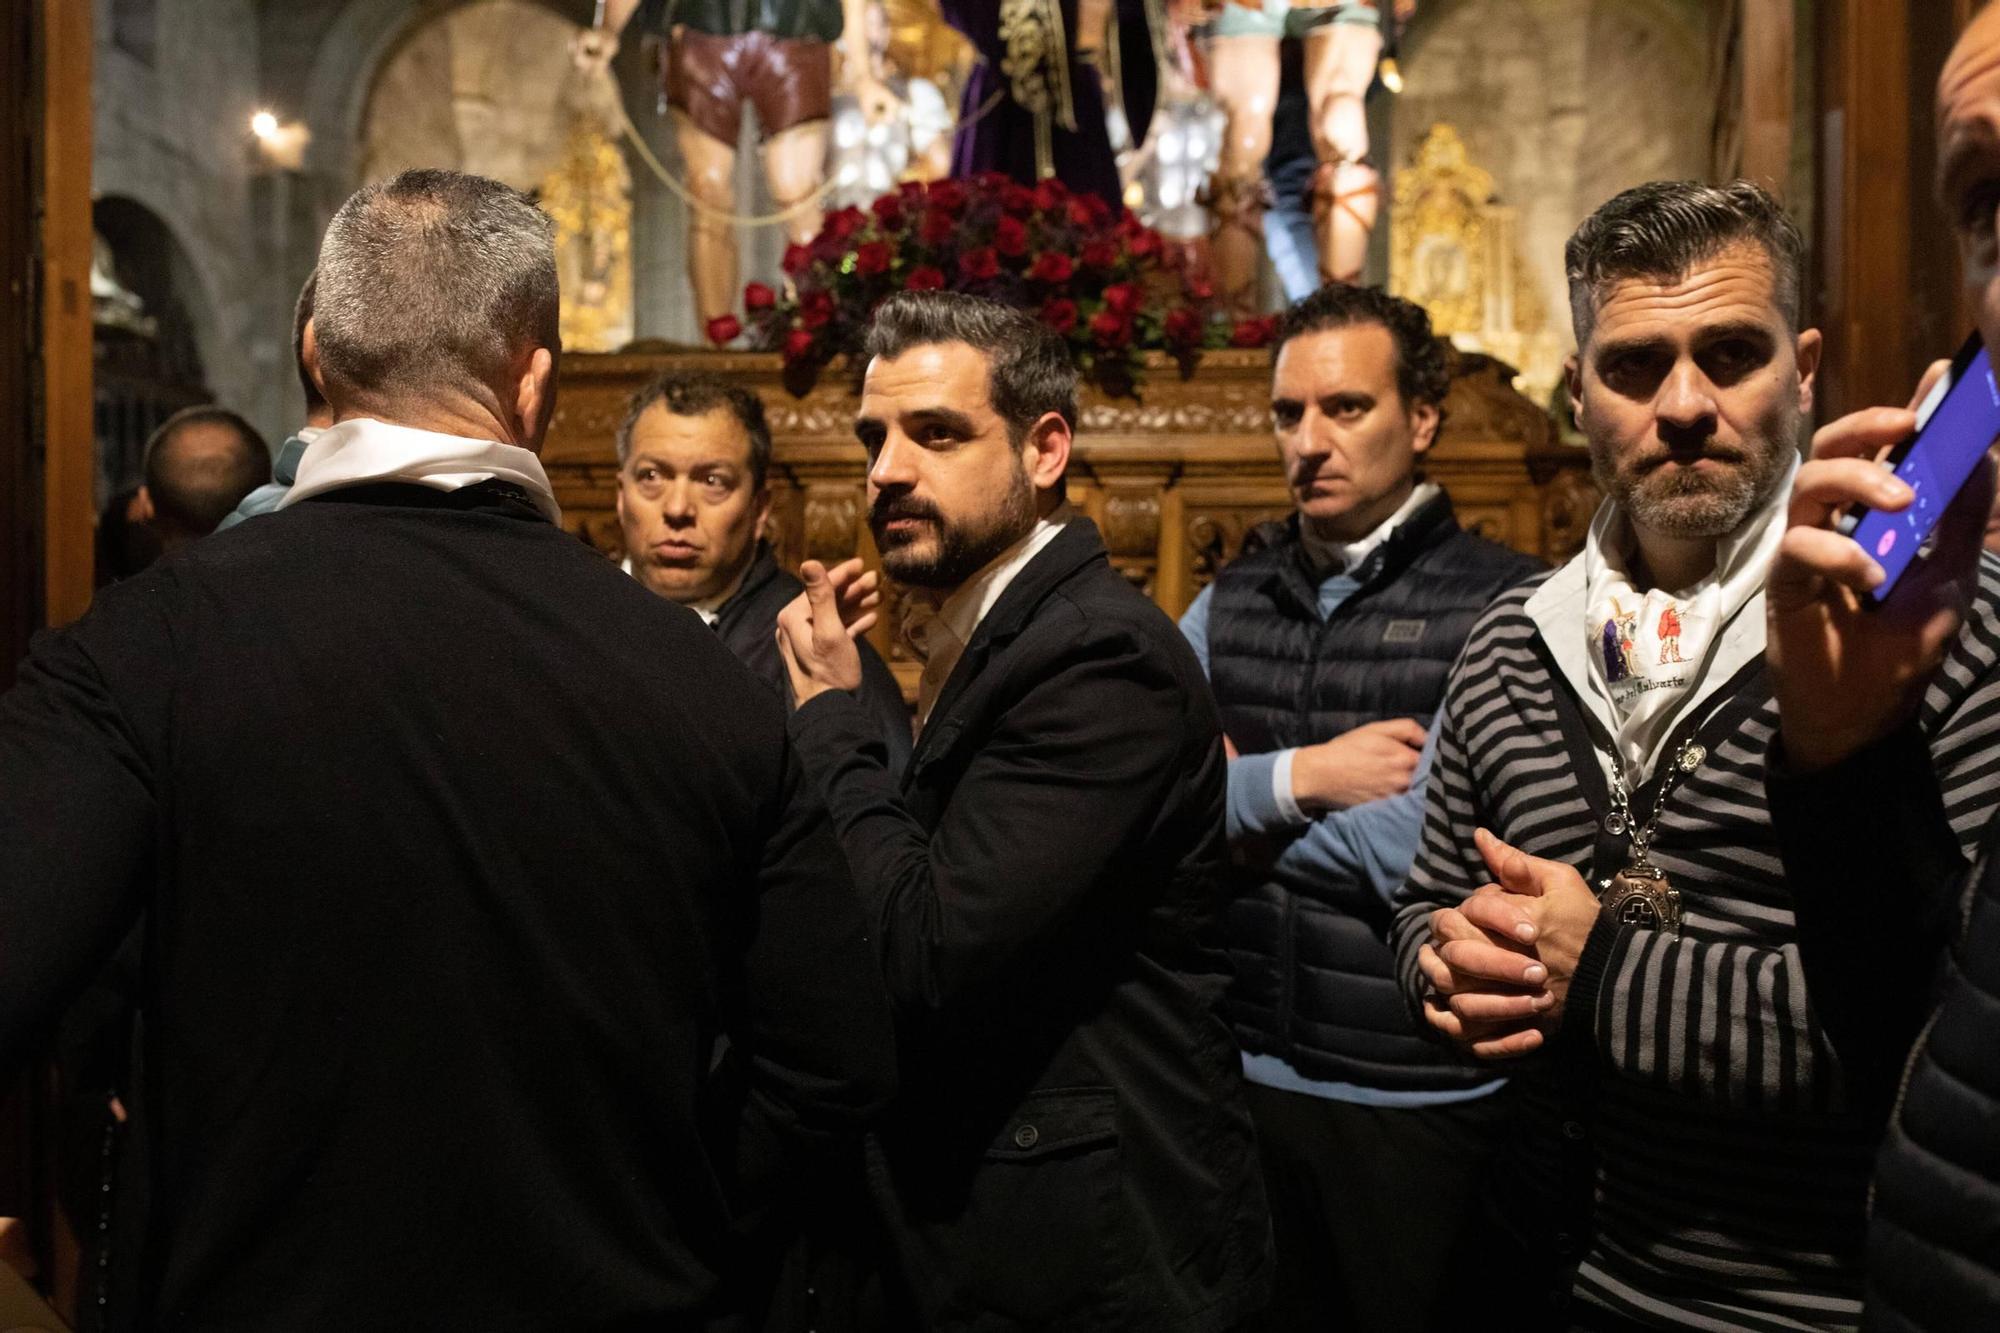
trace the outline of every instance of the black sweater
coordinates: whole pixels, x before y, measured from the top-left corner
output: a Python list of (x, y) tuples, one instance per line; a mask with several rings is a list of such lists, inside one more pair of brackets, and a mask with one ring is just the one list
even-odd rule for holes
[(793, 1150), (852, 1128), (884, 1102), (894, 1081), (888, 1010), (832, 830), (791, 753), (781, 707), (692, 614), (657, 598), (501, 490), (373, 486), (318, 498), (211, 538), (105, 593), (83, 622), (39, 642), (0, 714), (0, 1054), (19, 1058), (143, 912), (153, 1222), (142, 1323), (163, 1328), (675, 1328), (719, 1303), (736, 1225)]

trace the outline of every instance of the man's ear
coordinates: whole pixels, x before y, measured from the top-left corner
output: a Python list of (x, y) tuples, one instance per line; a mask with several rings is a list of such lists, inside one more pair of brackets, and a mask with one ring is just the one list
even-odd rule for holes
[(1570, 354), (1565, 360), (1563, 371), (1566, 390), (1569, 397), (1572, 414), (1580, 425), (1584, 417), (1583, 398), (1583, 374), (1579, 352)]
[(318, 390), (322, 399), (327, 399), (325, 379), (321, 367), (314, 320), (309, 317), (302, 334), (300, 357), (301, 363)]
[(555, 356), (548, 347), (535, 347), (516, 383), (514, 407), (519, 438), (514, 442), (539, 454), (554, 412), (557, 388), (557, 372)]
[(1074, 439), (1070, 426), (1059, 413), (1049, 412), (1044, 414), (1029, 430), (1025, 444), (1027, 455), (1024, 461), (1029, 477), (1038, 491), (1053, 491), (1060, 486), (1068, 468)]
[(753, 531), (753, 540), (765, 540), (774, 501), (774, 492), (767, 483), (759, 489), (754, 500), (755, 516)]
[(1816, 392), (1816, 374), (1821, 362), (1824, 345), (1821, 333), (1816, 329), (1806, 329), (1798, 335), (1795, 353), (1800, 380), (1799, 391), (1799, 409), (1802, 415), (1809, 417), (1813, 410)]
[(150, 524), (156, 518), (156, 509), (148, 487), (142, 484), (138, 489), (133, 501), (133, 511), (130, 516), (131, 520), (141, 524)]
[(1438, 405), (1419, 401), (1407, 411), (1412, 430), (1412, 447), (1414, 455), (1421, 456), (1428, 452), (1435, 443), (1443, 415)]

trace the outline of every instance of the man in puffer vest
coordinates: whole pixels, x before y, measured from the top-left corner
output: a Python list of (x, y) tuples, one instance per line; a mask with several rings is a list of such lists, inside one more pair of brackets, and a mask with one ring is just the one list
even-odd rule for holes
[(1389, 897), (1405, 877), (1419, 841), (1427, 732), (1450, 670), (1476, 618), (1497, 594), (1539, 570), (1534, 560), (1460, 529), (1447, 494), (1421, 479), (1419, 462), (1438, 437), (1449, 380), (1446, 353), (1422, 308), (1373, 288), (1331, 283), (1286, 312), (1275, 352), (1272, 415), (1296, 513), (1258, 530), (1181, 621), (1212, 682), (1230, 745), (1229, 828), (1239, 875), (1225, 925), (1237, 973), (1226, 1009), (1241, 1044), (1274, 1217), (1280, 1276), (1269, 1328), (1405, 1329), (1425, 1327), (1453, 1241), (1470, 1215), (1480, 1172), (1506, 1116), (1501, 1082), (1421, 1039), (1398, 992), (1386, 936)]

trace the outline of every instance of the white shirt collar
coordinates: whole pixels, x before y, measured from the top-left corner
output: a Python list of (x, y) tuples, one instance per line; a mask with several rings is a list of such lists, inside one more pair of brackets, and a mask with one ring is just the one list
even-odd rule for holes
[(1426, 482), (1417, 485), (1399, 508), (1372, 531), (1357, 541), (1344, 544), (1329, 543), (1316, 537), (1302, 517), (1300, 524), (1301, 541), (1315, 569), (1324, 572), (1354, 572), (1403, 524), (1419, 510), (1442, 493), (1438, 484)]
[(1074, 511), (1065, 502), (1045, 518), (1039, 519), (1029, 534), (1013, 545), (948, 596), (940, 606), (937, 621), (962, 644), (968, 643), (977, 627), (1020, 573), (1062, 530), (1074, 516)]
[(517, 446), (415, 429), (369, 418), (355, 418), (328, 428), (310, 443), (299, 463), (295, 482), (280, 504), (281, 508), (330, 491), (376, 482), (403, 482), (449, 491), (491, 480), (502, 480), (522, 487), (551, 523), (560, 523), (560, 508), (537, 455)]
[[(1785, 518), (1799, 461), (1795, 456), (1763, 505), (1737, 529), (1717, 541), (1717, 569), (1704, 583), (1720, 579), (1725, 585), (1722, 634), (1702, 668), (1701, 679), (1687, 697), (1681, 712), (1698, 706), (1766, 648), (1764, 585), (1770, 564), (1786, 528)], [(1591, 671), (1588, 603), (1591, 571), (1604, 560), (1608, 542), (1617, 551), (1627, 550), (1632, 539), (1628, 519), (1608, 496), (1594, 517), (1585, 548), (1542, 583), (1523, 605), (1551, 656), (1575, 692), (1611, 736), (1619, 733), (1617, 714)], [(1599, 753), (1608, 777), (1611, 757)], [(1672, 730), (1661, 729), (1662, 740)]]

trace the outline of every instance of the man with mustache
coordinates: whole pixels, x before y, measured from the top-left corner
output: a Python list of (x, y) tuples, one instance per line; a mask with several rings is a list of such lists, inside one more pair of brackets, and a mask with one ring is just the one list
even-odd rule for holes
[[(1460, 529), (1449, 497), (1419, 471), (1439, 432), (1449, 380), (1446, 352), (1422, 308), (1375, 288), (1328, 284), (1286, 312), (1273, 362), (1273, 425), (1296, 511), (1286, 522), (1261, 527), (1186, 614), (1181, 626), (1205, 664), (1231, 743), (1229, 824), (1238, 872), (1225, 923), (1236, 972), (1226, 1011), (1241, 1045), (1273, 1215), (1279, 1275), (1270, 1328), (1404, 1329), (1423, 1326), (1444, 1279), (1444, 1262), (1507, 1114), (1494, 1071), (1470, 1068), (1423, 1040), (1396, 987), (1386, 935), (1390, 896), (1406, 876), (1422, 830), (1422, 756), (1427, 729), (1471, 625), (1496, 595), (1540, 569), (1533, 560)], [(1430, 1201), (1421, 1210), (1401, 1206), (1413, 1189)]]
[[(1765, 789), (1765, 753), (1778, 719), (1765, 664), (1765, 574), (1779, 542), (1821, 346), (1817, 331), (1798, 329), (1801, 237), (1778, 203), (1753, 184), (1649, 183), (1611, 200), (1576, 231), (1566, 256), (1579, 349), (1569, 368), (1569, 390), (1606, 497), (1582, 554), (1545, 581), (1507, 594), (1482, 618), (1447, 689), (1421, 847), (1393, 932), (1408, 996), (1437, 1031), (1483, 1062), (1537, 1053), (1513, 1068), (1528, 1111), (1521, 1149), (1496, 1171), (1494, 1227), (1464, 1258), (1477, 1308), (1583, 1327), (1851, 1327), (1859, 1318), (1868, 1157), (1876, 1133), (1819, 1021)], [(1950, 751), (1955, 706), (1993, 652), (1974, 643), (1932, 718), (1941, 757)], [(1635, 613), (1629, 676), (1612, 681), (1598, 644), (1618, 609)], [(1994, 792), (1955, 766), (1946, 783), (1975, 809), (1991, 810)], [(1662, 654), (1661, 621), (1671, 609), (1679, 653)]]
[[(752, 391), (699, 372), (668, 372), (636, 392), (616, 436), (620, 480), (616, 503), (626, 554), (624, 568), (653, 592), (698, 614), (742, 662), (784, 697), (790, 684), (773, 636), (778, 612), (803, 590), (797, 578), (781, 568), (764, 534), (773, 499), (767, 480), (773, 445), (762, 402)], [(910, 750), (910, 716), (896, 680), (866, 641), (855, 644), (863, 665), (859, 696), (876, 720), (894, 768), (899, 771)]]
[(851, 638), (873, 622), (874, 580), (855, 560), (830, 572), (808, 561), (805, 594), (778, 619), (797, 704), (791, 735), (829, 800), (897, 1009), (903, 1091), (869, 1140), (870, 1174), (915, 1324), (991, 1330), (1223, 1330), (1255, 1314), (1266, 1296), (1269, 1227), (1235, 1045), (1216, 1011), (1228, 967), (1214, 934), (1224, 856), (1225, 760), (1218, 719), (1195, 656), (1167, 618), (1110, 566), (1096, 527), (1065, 504), (1078, 379), (1061, 340), (1022, 311), (941, 291), (892, 297), (876, 312), (857, 431), (869, 459), (870, 520), (886, 571), (926, 604), (911, 634), (925, 660), (915, 754), (899, 784), (851, 691), (861, 670)]

